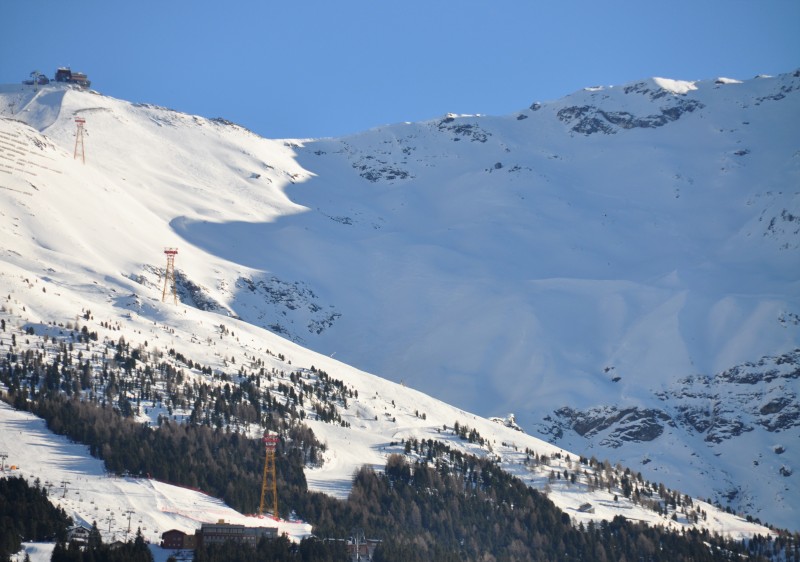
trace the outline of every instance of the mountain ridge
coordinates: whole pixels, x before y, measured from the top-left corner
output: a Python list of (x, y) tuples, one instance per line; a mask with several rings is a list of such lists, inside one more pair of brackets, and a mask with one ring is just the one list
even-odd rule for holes
[[(658, 394), (682, 376), (709, 376), (764, 357), (785, 355), (799, 345), (796, 324), (784, 321), (799, 312), (795, 253), (798, 248), (798, 186), (797, 134), (789, 124), (798, 113), (798, 71), (771, 78), (673, 83), (645, 80), (614, 88), (592, 88), (503, 117), (449, 115), (422, 123), (390, 125), (343, 138), (270, 141), (229, 123), (70, 90), (3, 87), (0, 110), (5, 116), (30, 122), (43, 136), (4, 119), (4, 132), (29, 138), (23, 155), (13, 153), (13, 139), (3, 144), (4, 223), (4, 269), (12, 264), (68, 291), (87, 291), (120, 307), (161, 318), (161, 307), (147, 299), (160, 298), (161, 246), (180, 247), (177, 264), (182, 299), (264, 327), (325, 354), (453, 401), (484, 416), (513, 411), (527, 432), (539, 427), (562, 406), (584, 413), (599, 408), (658, 410)], [(653, 467), (635, 447), (606, 449), (575, 434), (569, 438), (580, 450), (597, 450), (647, 472)], [(776, 523), (794, 520), (788, 505), (798, 493), (793, 478), (784, 476), (775, 489), (791, 484), (781, 517), (770, 517), (777, 505), (754, 507), (754, 513)], [(87, 166), (72, 160), (75, 115), (87, 118)], [(752, 479), (751, 471), (731, 470), (731, 482)], [(711, 476), (690, 484), (703, 491), (715, 485)], [(53, 207), (38, 218), (32, 203)], [(788, 447), (785, 458), (797, 464), (797, 452)], [(707, 444), (696, 452), (717, 459)], [(728, 484), (714, 496), (727, 502)]]

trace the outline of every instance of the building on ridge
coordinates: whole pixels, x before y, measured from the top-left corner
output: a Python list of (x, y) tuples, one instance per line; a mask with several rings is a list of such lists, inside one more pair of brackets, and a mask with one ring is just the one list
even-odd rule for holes
[(74, 72), (68, 67), (61, 67), (56, 70), (55, 79), (56, 82), (66, 83), (78, 85), (81, 89), (88, 89), (91, 84), (86, 74), (78, 72)]

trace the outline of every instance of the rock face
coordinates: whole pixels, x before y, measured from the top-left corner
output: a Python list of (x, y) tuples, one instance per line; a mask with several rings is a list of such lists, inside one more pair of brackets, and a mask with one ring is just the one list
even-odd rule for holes
[(268, 278), (256, 279), (240, 276), (235, 285), (239, 292), (238, 300), (245, 301), (247, 296), (255, 303), (250, 307), (246, 306), (242, 308), (245, 320), (256, 325), (261, 325), (294, 341), (301, 342), (310, 334), (318, 335), (332, 326), (341, 315), (331, 306), (323, 306), (319, 298), (311, 289), (301, 282), (287, 282), (273, 276)]
[(746, 480), (737, 480), (735, 468), (720, 466), (719, 457), (738, 451), (740, 469), (766, 481), (778, 481), (782, 491), (776, 495), (776, 502), (788, 501), (797, 493), (798, 485), (793, 476), (794, 469), (800, 462), (800, 402), (798, 395), (800, 376), (800, 348), (788, 353), (738, 365), (711, 376), (692, 376), (680, 378), (666, 388), (654, 393), (654, 403), (661, 403), (659, 408), (600, 406), (582, 410), (566, 407), (559, 408), (544, 417), (539, 429), (554, 443), (578, 443), (613, 458), (625, 458), (628, 463), (646, 465), (651, 462), (652, 451), (673, 448), (675, 443), (699, 443), (688, 460), (700, 476), (706, 473), (717, 474), (712, 489), (717, 500), (739, 509), (760, 510), (753, 495), (758, 486)]
[(578, 133), (589, 135), (597, 133), (614, 134), (620, 129), (649, 128), (661, 127), (680, 118), (686, 113), (692, 112), (703, 107), (703, 104), (695, 100), (676, 100), (671, 105), (662, 107), (657, 114), (644, 115), (638, 116), (626, 111), (606, 111), (601, 108), (592, 106), (572, 106), (561, 109), (557, 114), (560, 120), (572, 125), (571, 130)]
[(599, 445), (616, 448), (630, 442), (638, 443), (653, 441), (662, 435), (666, 426), (695, 435), (700, 435), (707, 443), (718, 444), (760, 427), (771, 433), (781, 433), (800, 426), (800, 405), (794, 383), (800, 376), (800, 349), (777, 357), (762, 359), (756, 363), (747, 363), (722, 372), (714, 376), (692, 376), (679, 379), (668, 389), (654, 394), (665, 405), (661, 409), (609, 406), (578, 410), (568, 407), (559, 408), (544, 419), (552, 423), (545, 431), (558, 440), (568, 430), (590, 440), (599, 439)]
[(672, 405), (679, 413), (676, 420), (686, 430), (703, 436), (706, 442), (718, 444), (760, 427), (771, 433), (787, 432), (800, 426), (800, 401), (798, 401), (796, 381), (800, 378), (800, 349), (774, 358), (763, 358), (756, 363), (747, 363), (722, 372), (712, 377), (689, 377), (681, 379), (668, 390), (658, 394), (659, 399)]
[(601, 435), (599, 443), (604, 446), (617, 448), (628, 442), (640, 443), (653, 441), (663, 433), (665, 424), (674, 425), (670, 416), (663, 411), (654, 409), (642, 409), (635, 407), (621, 409), (614, 406), (595, 408), (585, 411), (577, 411), (569, 407), (563, 407), (555, 411), (553, 417), (545, 418), (553, 422), (553, 429), (548, 430), (551, 435), (562, 437), (565, 430), (570, 430), (587, 439), (593, 439)]

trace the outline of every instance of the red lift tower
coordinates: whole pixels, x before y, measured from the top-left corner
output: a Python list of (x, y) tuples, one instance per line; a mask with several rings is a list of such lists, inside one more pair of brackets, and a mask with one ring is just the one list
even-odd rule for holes
[(174, 264), (175, 257), (178, 252), (177, 248), (165, 248), (164, 252), (167, 257), (167, 263), (165, 275), (164, 286), (162, 293), (162, 302), (165, 302), (168, 286), (171, 290), (176, 305), (177, 303), (177, 295)]
[(86, 120), (76, 116), (75, 121), (77, 127), (75, 144), (74, 155), (74, 159), (77, 159), (79, 146), (80, 146), (80, 153), (83, 163), (85, 164), (84, 130), (84, 127)]

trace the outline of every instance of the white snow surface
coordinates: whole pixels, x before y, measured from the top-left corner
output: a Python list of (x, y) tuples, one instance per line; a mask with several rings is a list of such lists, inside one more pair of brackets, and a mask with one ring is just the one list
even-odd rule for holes
[[(245, 516), (232, 509), (219, 500), (201, 492), (168, 484), (151, 479), (120, 477), (105, 472), (102, 461), (91, 457), (86, 446), (72, 443), (64, 437), (52, 434), (46, 427), (44, 421), (28, 413), (15, 410), (4, 402), (0, 402), (0, 449), (8, 455), (6, 475), (22, 476), (32, 484), (37, 481), (48, 490), (51, 502), (64, 509), (77, 525), (89, 527), (95, 522), (106, 542), (131, 539), (140, 528), (145, 540), (155, 545), (160, 543), (162, 533), (173, 528), (192, 534), (204, 522), (216, 522), (220, 520), (250, 527), (274, 527), (296, 540), (310, 534), (312, 525), (301, 522), (292, 522), (265, 517)], [(128, 511), (132, 511), (129, 533)]]
[[(393, 440), (426, 435), (459, 419), (487, 435), (544, 451), (558, 448), (483, 419), (510, 410), (530, 434), (558, 407), (654, 407), (657, 394), (688, 375), (706, 375), (800, 347), (800, 156), (800, 76), (796, 73), (740, 82), (653, 80), (580, 92), (503, 117), (447, 115), (441, 119), (383, 127), (341, 139), (268, 140), (232, 124), (62, 87), (0, 86), (0, 296), (9, 295), (14, 319), (38, 325), (63, 322), (90, 308), (95, 319), (122, 324), (126, 339), (156, 341), (162, 348), (183, 346), (212, 365), (240, 353), (283, 352), (293, 365), (322, 367), (360, 390), (350, 431), (313, 421), (310, 426), (329, 446), (327, 463), (307, 472), (311, 486), (344, 497), (353, 470), (362, 464), (381, 465)], [(700, 439), (672, 433), (657, 441), (610, 448), (571, 434), (560, 445), (623, 464), (692, 495), (717, 498), (734, 483), (762, 482), (749, 496), (750, 512), (768, 522), (797, 529), (800, 490), (795, 477), (769, 479), (731, 444), (712, 449)], [(184, 280), (179, 306), (162, 302), (164, 247), (178, 247), (176, 266)], [(766, 444), (763, 433), (749, 434), (753, 457), (786, 442), (785, 463), (800, 465), (797, 426)], [(76, 117), (86, 118), (86, 164), (74, 158)], [(222, 323), (234, 327), (239, 341), (224, 348), (215, 329)], [(551, 497), (568, 510), (584, 498), (554, 489)], [(385, 421), (392, 397), (403, 404), (396, 423)], [(519, 469), (512, 450), (502, 452), (510, 470)], [(719, 488), (715, 466), (724, 469), (725, 485)], [(410, 413), (426, 411), (426, 424)]]
[(697, 88), (694, 82), (684, 81), (657, 77), (653, 79), (654, 83), (662, 89), (675, 94), (685, 94)]

